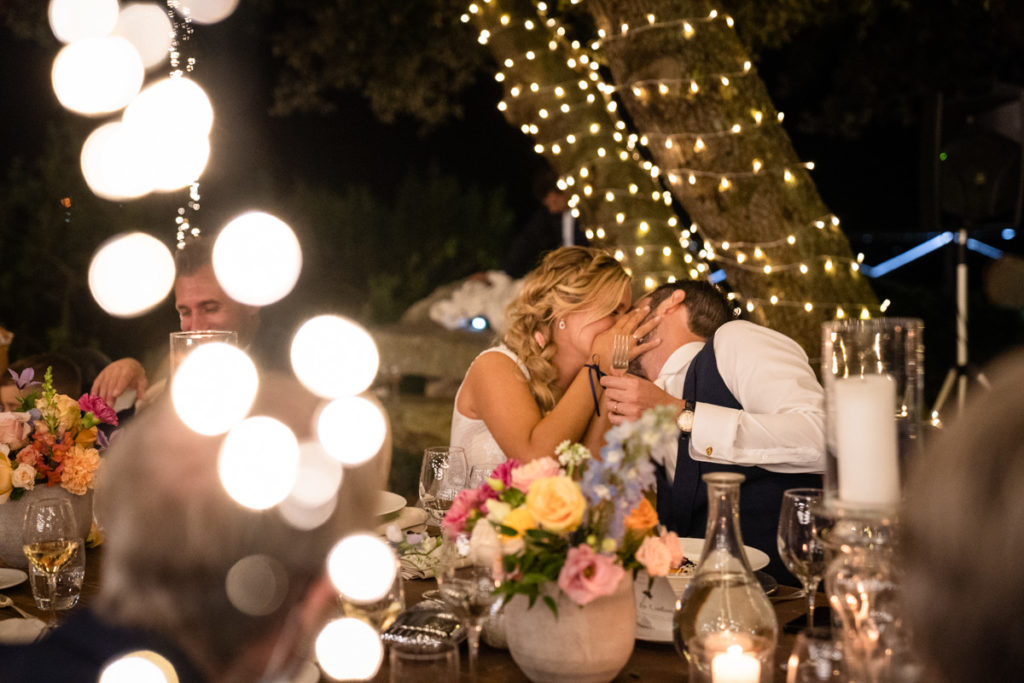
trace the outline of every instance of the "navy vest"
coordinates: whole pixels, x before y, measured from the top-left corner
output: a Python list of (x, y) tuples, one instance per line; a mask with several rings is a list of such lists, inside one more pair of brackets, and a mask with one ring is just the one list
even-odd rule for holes
[[(778, 552), (776, 536), (783, 493), (786, 489), (800, 487), (822, 487), (821, 476), (816, 474), (787, 474), (772, 472), (759, 467), (699, 462), (689, 457), (689, 434), (680, 434), (674, 479), (670, 486), (663, 466), (656, 466), (658, 516), (661, 523), (682, 537), (705, 537), (708, 509), (707, 488), (701, 477), (707, 472), (728, 471), (742, 473), (746, 478), (741, 487), (740, 504), (740, 523), (743, 543), (768, 553), (771, 562), (764, 570), (781, 583), (799, 586), (799, 581), (785, 569)], [(743, 407), (728, 389), (717, 367), (712, 335), (691, 362), (684, 380), (682, 399), (739, 409)]]

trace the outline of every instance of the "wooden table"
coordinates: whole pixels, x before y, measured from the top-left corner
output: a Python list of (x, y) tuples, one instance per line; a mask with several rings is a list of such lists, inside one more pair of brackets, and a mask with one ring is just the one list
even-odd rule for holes
[[(637, 641), (634, 651), (626, 666), (615, 681), (619, 683), (682, 681), (688, 678), (686, 663), (671, 644), (666, 644)], [(527, 683), (527, 679), (514, 663), (507, 650), (495, 649), (481, 642), (478, 666), (480, 680), (490, 683)], [(785, 672), (782, 668), (793, 648), (795, 636), (781, 632), (783, 624), (805, 613), (806, 600), (793, 599), (774, 603), (774, 608), (779, 622), (780, 634), (774, 662), (776, 683), (785, 683)], [(102, 570), (102, 547), (87, 550), (86, 575), (79, 604), (74, 610), (83, 609), (98, 592)], [(44, 621), (49, 619), (48, 611), (36, 609), (28, 581), (1, 592), (10, 596), (19, 607)], [(420, 600), (423, 593), (436, 587), (434, 580), (412, 580), (405, 583), (406, 602), (413, 605)], [(374, 682), (385, 682), (389, 680), (387, 655)], [(796, 589), (780, 586), (774, 598), (783, 598), (796, 594)], [(18, 616), (13, 609), (0, 609), (0, 619), (14, 618)], [(462, 659), (463, 678), (469, 680), (465, 673), (467, 653), (463, 644)], [(818, 604), (824, 604), (824, 596), (819, 595)]]

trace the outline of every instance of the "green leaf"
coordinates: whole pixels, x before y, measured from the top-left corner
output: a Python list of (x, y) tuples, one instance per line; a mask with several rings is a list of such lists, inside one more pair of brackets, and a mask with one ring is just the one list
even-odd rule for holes
[(543, 600), (552, 612), (557, 619), (558, 616), (558, 610), (557, 605), (554, 599), (550, 596), (544, 596)]

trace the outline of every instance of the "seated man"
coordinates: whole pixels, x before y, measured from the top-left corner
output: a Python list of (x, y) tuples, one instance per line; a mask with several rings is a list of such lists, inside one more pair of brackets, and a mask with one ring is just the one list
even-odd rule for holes
[[(266, 358), (259, 358), (261, 349), (253, 349), (260, 326), (260, 308), (242, 304), (229, 297), (220, 286), (214, 273), (209, 242), (197, 238), (175, 254), (176, 276), (174, 286), (175, 306), (179, 316), (181, 331), (214, 330), (237, 331), (239, 345), (257, 356), (253, 359), (266, 365)], [(145, 400), (149, 382), (144, 368), (138, 360), (128, 357), (113, 362), (101, 371), (92, 385), (91, 393), (101, 396), (112, 406), (127, 389), (134, 389), (139, 400)]]
[(677, 451), (651, 454), (657, 463), (659, 521), (684, 537), (704, 537), (707, 523), (707, 492), (700, 476), (709, 471), (738, 471), (747, 477), (741, 489), (741, 528), (744, 542), (767, 553), (772, 560), (766, 571), (782, 582), (796, 585), (796, 579), (785, 570), (778, 553), (776, 535), (783, 490), (798, 487), (821, 487), (824, 464), (824, 393), (802, 349), (790, 337), (746, 321), (735, 320), (729, 300), (715, 287), (707, 282), (689, 281), (664, 285), (636, 303), (651, 305), (651, 315), (660, 314), (663, 321), (650, 334), (660, 337), (663, 343), (635, 360), (631, 368), (636, 375), (602, 377), (614, 424), (637, 417), (649, 407), (668, 404), (676, 407), (681, 434)]
[[(328, 618), (337, 615), (337, 594), (324, 576), (327, 554), (339, 539), (358, 528), (367, 528), (373, 508), (373, 492), (381, 486), (369, 467), (346, 470), (333, 513), (319, 526), (307, 531), (291, 526), (277, 510), (252, 510), (232, 501), (219, 480), (218, 453), (225, 437), (203, 437), (183, 425), (166, 399), (154, 405), (124, 429), (107, 452), (97, 478), (96, 513), (106, 532), (100, 590), (86, 610), (75, 611), (61, 627), (34, 645), (0, 648), (0, 680), (25, 682), (95, 683), (105, 665), (128, 653), (150, 649), (171, 663), (180, 682), (289, 680), (290, 669), (310, 655), (309, 646)], [(309, 417), (318, 400), (293, 382), (272, 374), (264, 378), (252, 413), (275, 417), (291, 427), (300, 440), (309, 437)]]

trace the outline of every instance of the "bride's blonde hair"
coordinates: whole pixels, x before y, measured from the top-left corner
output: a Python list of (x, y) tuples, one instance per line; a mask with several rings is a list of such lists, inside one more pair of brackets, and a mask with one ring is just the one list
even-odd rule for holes
[[(529, 371), (529, 387), (543, 415), (553, 409), (557, 399), (555, 392), (557, 373), (553, 360), (558, 350), (553, 340), (553, 330), (558, 321), (568, 314), (583, 311), (589, 312), (588, 322), (604, 317), (616, 309), (629, 285), (629, 276), (618, 261), (606, 251), (583, 247), (562, 247), (547, 254), (537, 268), (527, 274), (520, 292), (510, 305), (506, 314), (506, 332), (504, 342)], [(538, 331), (544, 340), (543, 347), (536, 339)]]

